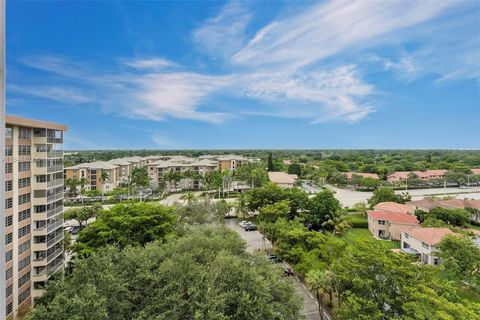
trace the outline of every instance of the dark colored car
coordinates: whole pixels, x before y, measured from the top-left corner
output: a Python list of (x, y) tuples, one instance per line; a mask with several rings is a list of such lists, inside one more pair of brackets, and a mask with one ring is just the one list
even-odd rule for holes
[(270, 262), (275, 263), (280, 263), (283, 261), (275, 255), (271, 254), (267, 254), (267, 258)]
[(69, 232), (71, 233), (69, 234), (76, 235), (81, 231), (81, 228), (78, 226), (74, 226), (76, 227), (72, 227), (72, 228)]
[(244, 225), (244, 230), (247, 231), (254, 231), (258, 229), (256, 225), (252, 223), (249, 223)]

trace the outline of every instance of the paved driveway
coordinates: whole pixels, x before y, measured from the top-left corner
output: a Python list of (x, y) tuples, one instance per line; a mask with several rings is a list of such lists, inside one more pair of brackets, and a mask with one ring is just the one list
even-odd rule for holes
[[(263, 235), (258, 231), (244, 231), (238, 224), (238, 219), (225, 219), (225, 225), (237, 232), (247, 243), (247, 251), (252, 253), (258, 250), (271, 249), (271, 244), (268, 240), (264, 239)], [(289, 280), (295, 288), (297, 294), (303, 298), (304, 303), (303, 314), (307, 320), (319, 320), (320, 318), (318, 311), (318, 306), (315, 299), (308, 291), (298, 280), (296, 277), (290, 277)], [(330, 320), (330, 318), (326, 315), (325, 319)]]

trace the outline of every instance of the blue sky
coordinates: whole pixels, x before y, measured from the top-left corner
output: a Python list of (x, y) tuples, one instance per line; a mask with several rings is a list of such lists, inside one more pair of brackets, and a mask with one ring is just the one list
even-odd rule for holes
[(7, 113), (64, 123), (71, 128), (66, 135), (66, 149), (82, 149), (317, 148), (480, 148), (480, 1), (394, 1), (330, 2), (267, 1), (121, 2), (43, 2), (11, 1), (7, 3)]

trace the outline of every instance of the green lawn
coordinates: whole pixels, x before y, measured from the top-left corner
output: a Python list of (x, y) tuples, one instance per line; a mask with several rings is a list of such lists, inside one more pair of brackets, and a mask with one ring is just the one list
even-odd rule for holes
[(469, 228), (477, 230), (480, 230), (480, 226), (473, 225), (473, 224), (468, 223), (465, 225)]
[(348, 242), (352, 245), (355, 246), (357, 241), (362, 240), (373, 240), (379, 243), (383, 246), (388, 249), (400, 248), (400, 243), (395, 241), (381, 240), (379, 240), (375, 239), (368, 229), (366, 229), (352, 228), (343, 234), (342, 237)]

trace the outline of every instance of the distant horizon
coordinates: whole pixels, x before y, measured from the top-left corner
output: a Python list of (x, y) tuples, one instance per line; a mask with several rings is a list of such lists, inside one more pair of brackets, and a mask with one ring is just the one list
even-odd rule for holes
[(249, 148), (231, 149), (225, 148), (219, 149), (211, 148), (213, 149), (201, 148), (196, 149), (80, 149), (64, 150), (64, 152), (92, 152), (99, 151), (97, 152), (110, 151), (132, 151), (163, 152), (186, 151), (479, 151), (480, 153), (480, 149), (472, 149), (450, 148), (432, 148), (434, 149), (426, 148), (427, 149), (421, 148), (416, 149), (414, 148), (397, 148), (393, 149), (371, 148), (363, 148), (359, 149), (353, 148), (285, 148)]

